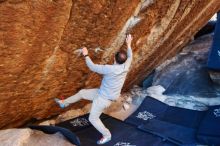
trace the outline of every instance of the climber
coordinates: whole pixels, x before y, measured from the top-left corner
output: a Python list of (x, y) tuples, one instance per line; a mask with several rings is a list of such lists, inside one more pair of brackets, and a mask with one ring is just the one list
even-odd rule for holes
[(97, 144), (104, 144), (111, 140), (111, 134), (109, 130), (104, 126), (99, 117), (104, 110), (106, 108), (110, 106), (112, 102), (116, 100), (119, 96), (125, 80), (127, 74), (132, 60), (132, 52), (131, 47), (132, 37), (129, 33), (126, 38), (127, 48), (127, 53), (124, 51), (120, 51), (115, 54), (114, 63), (113, 65), (102, 65), (94, 64), (88, 55), (88, 51), (86, 47), (82, 48), (82, 53), (85, 58), (86, 63), (90, 70), (99, 74), (103, 75), (103, 77), (100, 88), (94, 89), (83, 89), (81, 90), (76, 94), (64, 100), (60, 100), (57, 98), (55, 98), (56, 103), (62, 108), (64, 108), (71, 104), (76, 102), (80, 100), (80, 99), (84, 99), (93, 101), (89, 117), (89, 120), (91, 123), (103, 136), (100, 140), (97, 141)]

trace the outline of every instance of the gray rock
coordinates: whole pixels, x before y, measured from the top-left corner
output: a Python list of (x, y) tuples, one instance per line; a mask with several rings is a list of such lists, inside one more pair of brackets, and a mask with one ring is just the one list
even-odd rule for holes
[(24, 129), (13, 129), (1, 130), (0, 133), (0, 146), (73, 146), (71, 143), (66, 140), (65, 139), (60, 133), (52, 134), (46, 134), (40, 131), (31, 130), (31, 129), (26, 128)]
[[(181, 53), (169, 60), (168, 60), (157, 68), (155, 73), (153, 85), (161, 85), (167, 90), (163, 93), (170, 96), (174, 95), (178, 95), (198, 97), (209, 97), (207, 98), (216, 97), (220, 97), (220, 93), (219, 91), (220, 87), (213, 83), (209, 75), (208, 69), (206, 68), (209, 49), (211, 45), (212, 39), (212, 35), (206, 35), (192, 42), (187, 46), (186, 46)], [(211, 74), (213, 79), (214, 77), (216, 81), (219, 81), (220, 74)]]

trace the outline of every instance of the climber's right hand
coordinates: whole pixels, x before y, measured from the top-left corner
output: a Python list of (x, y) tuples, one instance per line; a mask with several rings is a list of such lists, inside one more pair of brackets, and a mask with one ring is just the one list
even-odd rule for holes
[(129, 46), (130, 48), (132, 40), (133, 39), (131, 35), (132, 34), (128, 34), (126, 37), (126, 42), (128, 47)]

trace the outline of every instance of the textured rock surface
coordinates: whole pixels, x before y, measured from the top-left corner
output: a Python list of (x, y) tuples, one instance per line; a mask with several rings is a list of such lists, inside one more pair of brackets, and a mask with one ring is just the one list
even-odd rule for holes
[[(90, 72), (86, 66), (83, 58), (78, 56), (78, 48), (84, 45), (90, 48), (90, 53), (92, 58), (95, 62), (108, 63), (112, 61), (112, 55), (117, 49), (124, 48), (123, 44), (126, 32), (131, 32), (134, 37), (133, 49), (134, 51), (134, 60), (124, 88), (126, 90), (143, 79), (145, 75), (170, 56), (176, 54), (206, 22), (210, 19), (220, 6), (220, 0), (156, 0), (119, 0), (115, 1), (91, 0), (87, 1), (63, 0), (28, 0), (0, 0), (0, 60), (0, 127), (3, 128), (19, 126), (32, 119), (40, 119), (49, 117), (62, 111), (54, 104), (52, 98), (55, 96), (69, 96), (75, 93), (82, 88), (86, 88), (97, 87), (100, 83), (100, 76)], [(73, 105), (73, 108), (80, 108), (85, 104), (81, 102)]]
[(196, 110), (206, 110), (207, 106), (220, 105), (220, 86), (214, 83), (211, 79), (209, 75), (209, 71), (207, 68), (208, 53), (212, 43), (213, 37), (212, 35), (205, 35), (193, 41), (182, 50), (179, 54), (174, 57), (170, 59), (165, 61), (165, 62), (155, 69), (152, 86), (147, 89), (147, 95), (155, 98), (169, 105), (184, 108)]
[[(112, 104), (111, 107), (106, 110), (105, 113), (121, 120), (123, 120), (135, 111), (142, 102), (146, 96), (150, 96), (168, 105), (188, 109), (196, 110), (200, 111), (207, 110), (208, 106), (220, 105), (220, 86), (213, 83), (209, 75), (209, 72), (213, 74), (216, 79), (218, 78), (218, 73), (214, 74), (215, 72), (210, 72), (207, 68), (207, 62), (209, 49), (211, 46), (213, 38), (213, 34), (209, 34), (198, 38), (183, 48), (183, 50), (174, 57), (165, 61), (161, 64), (155, 69), (153, 74), (147, 76), (144, 82), (142, 83), (147, 85), (142, 88), (135, 86), (128, 92), (123, 93), (117, 102)], [(56, 118), (52, 120), (45, 121), (39, 124), (46, 125), (52, 125), (71, 119), (88, 112), (90, 108), (91, 104), (87, 104), (87, 105), (80, 109), (76, 110), (71, 110), (64, 112)], [(129, 103), (130, 108), (128, 110), (124, 110), (123, 106), (125, 103)], [(127, 101), (133, 99), (132, 101), (128, 102)], [(146, 81), (150, 83), (146, 84)]]
[(163, 94), (170, 95), (177, 95), (198, 97), (211, 98), (220, 97), (220, 87), (213, 83), (209, 75), (209, 71), (207, 68), (207, 64), (209, 49), (211, 46), (213, 38), (212, 35), (207, 35), (199, 38), (191, 43), (185, 47), (182, 52), (171, 59), (166, 61), (157, 68), (155, 73), (153, 85), (162, 85), (166, 90)]
[(0, 142), (1, 140), (0, 146), (47, 146), (51, 145), (54, 146), (73, 146), (73, 144), (72, 144), (65, 139), (60, 133), (52, 134), (49, 135), (42, 132), (29, 129), (9, 129), (5, 130), (1, 130), (0, 133)]

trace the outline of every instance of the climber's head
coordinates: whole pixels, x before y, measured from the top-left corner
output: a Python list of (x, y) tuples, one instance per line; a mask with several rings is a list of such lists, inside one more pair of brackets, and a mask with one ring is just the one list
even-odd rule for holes
[(115, 59), (116, 63), (121, 64), (123, 64), (127, 59), (127, 53), (123, 50), (119, 51), (115, 54)]

